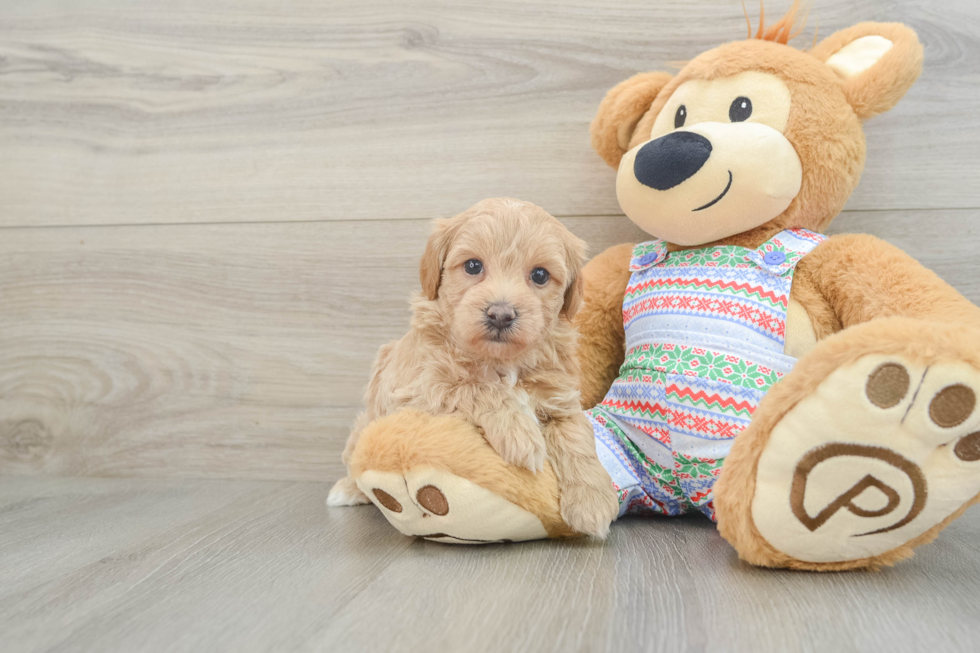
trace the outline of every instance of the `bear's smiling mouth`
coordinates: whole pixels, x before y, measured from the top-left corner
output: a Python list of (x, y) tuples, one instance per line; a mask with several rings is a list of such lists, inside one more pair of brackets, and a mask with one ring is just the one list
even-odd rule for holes
[(692, 212), (700, 211), (708, 208), (712, 206), (721, 200), (727, 193), (730, 189), (732, 185), (733, 177), (731, 170), (728, 171), (729, 177), (728, 184), (719, 196), (714, 199), (706, 204), (700, 207), (693, 209)]

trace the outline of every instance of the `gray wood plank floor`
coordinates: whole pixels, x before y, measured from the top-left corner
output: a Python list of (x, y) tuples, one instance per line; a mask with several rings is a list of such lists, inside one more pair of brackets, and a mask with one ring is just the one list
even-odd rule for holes
[[(885, 572), (819, 575), (767, 571), (744, 566), (705, 519), (624, 520), (606, 543), (550, 542), (463, 549), (402, 538), (374, 508), (326, 509), (322, 499), (341, 471), (339, 455), (376, 347), (403, 332), (429, 219), (454, 214), (486, 196), (507, 195), (534, 201), (559, 217), (595, 251), (645, 237), (619, 213), (612, 172), (590, 151), (587, 126), (604, 91), (636, 71), (660, 69), (745, 33), (740, 0), (449, 0), (290, 1), (246, 0), (32, 0), (0, 4), (0, 651), (677, 651), (976, 650), (980, 635), (980, 508), (968, 513), (910, 561)], [(868, 122), (868, 161), (861, 185), (831, 231), (870, 232), (899, 245), (980, 304), (980, 83), (980, 5), (974, 0), (818, 0), (800, 45), (862, 20), (903, 21), (916, 28), (926, 48), (925, 74), (894, 111)], [(773, 0), (766, 13), (780, 14), (790, 1)]]
[(870, 651), (975, 650), (980, 631), (978, 616), (980, 511), (969, 512), (908, 563), (877, 573), (814, 574), (754, 569), (740, 563), (706, 518), (627, 519), (615, 525), (606, 544), (572, 541), (477, 547), (449, 546), (401, 537), (373, 507), (324, 509), (325, 483), (289, 482), (122, 479), (68, 479), (0, 478), (0, 648), (6, 653), (34, 651), (389, 651)]

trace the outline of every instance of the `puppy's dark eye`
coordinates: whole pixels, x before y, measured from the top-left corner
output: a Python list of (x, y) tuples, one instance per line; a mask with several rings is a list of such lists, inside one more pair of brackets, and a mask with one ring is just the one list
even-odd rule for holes
[(548, 282), (550, 275), (546, 269), (538, 267), (538, 268), (533, 269), (530, 275), (530, 278), (532, 282), (538, 285), (543, 285)]
[(468, 259), (464, 264), (464, 269), (466, 273), (472, 275), (476, 275), (480, 274), (483, 270), (483, 265), (481, 261), (477, 259)]
[(750, 99), (744, 96), (740, 96), (734, 100), (729, 109), (729, 117), (732, 122), (741, 122), (746, 120), (752, 115), (752, 103)]
[(685, 105), (681, 105), (677, 110), (675, 114), (674, 121), (674, 125), (675, 129), (682, 127), (685, 123), (687, 115), (687, 110)]

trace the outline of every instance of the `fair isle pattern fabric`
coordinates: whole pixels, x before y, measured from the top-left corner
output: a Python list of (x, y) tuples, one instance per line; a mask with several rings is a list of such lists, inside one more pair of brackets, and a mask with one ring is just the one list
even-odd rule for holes
[(620, 500), (620, 514), (647, 513), (674, 515), (700, 510), (714, 520), (712, 489), (734, 438), (747, 426), (756, 407), (769, 388), (791, 370), (796, 360), (784, 354), (786, 317), (794, 271), (799, 261), (826, 237), (800, 228), (781, 232), (756, 250), (733, 246), (709, 247), (670, 253), (662, 240), (636, 245), (630, 262), (631, 277), (622, 302), (627, 351), (621, 371), (603, 402), (588, 412), (597, 440), (597, 452), (616, 485)]

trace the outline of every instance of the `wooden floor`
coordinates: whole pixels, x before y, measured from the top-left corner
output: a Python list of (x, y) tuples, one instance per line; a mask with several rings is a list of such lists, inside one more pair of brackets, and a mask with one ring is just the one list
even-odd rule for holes
[[(588, 124), (605, 90), (637, 71), (669, 67), (745, 32), (740, 0), (358, 0), (173, 0), (32, 0), (0, 3), (0, 651), (503, 650), (975, 650), (980, 632), (980, 509), (974, 509), (910, 562), (879, 574), (796, 575), (746, 568), (705, 520), (625, 521), (604, 545), (549, 542), (463, 550), (401, 538), (374, 509), (326, 510), (327, 485), (341, 474), (339, 454), (377, 346), (402, 333), (430, 218), (451, 215), (488, 196), (509, 195), (537, 202), (589, 242), (592, 251), (644, 237), (618, 210), (613, 174), (589, 148)], [(895, 110), (867, 123), (868, 161), (861, 185), (830, 231), (871, 232), (905, 249), (980, 304), (980, 6), (973, 0), (814, 0), (810, 26), (796, 45), (863, 20), (903, 21), (917, 29), (926, 51), (925, 74)], [(780, 14), (790, 1), (770, 0), (767, 14)]]
[(980, 512), (957, 521), (934, 543), (902, 566), (877, 573), (814, 574), (756, 569), (741, 564), (707, 519), (696, 517), (677, 519), (628, 519), (616, 525), (607, 543), (549, 542), (471, 547), (444, 545), (406, 538), (394, 531), (374, 507), (324, 510), (325, 484), (277, 481), (0, 478), (0, 648), (4, 651), (400, 651), (924, 651), (975, 651), (980, 632), (977, 609), (980, 592)]

